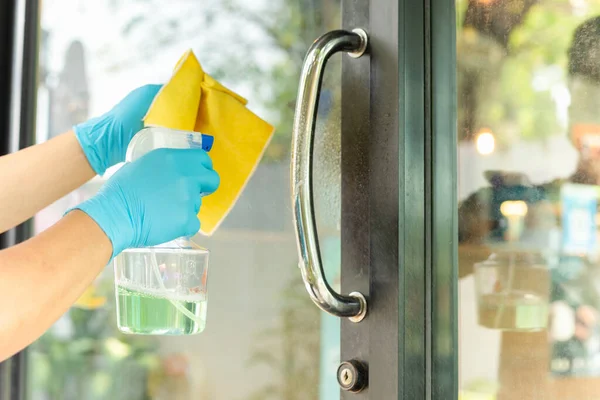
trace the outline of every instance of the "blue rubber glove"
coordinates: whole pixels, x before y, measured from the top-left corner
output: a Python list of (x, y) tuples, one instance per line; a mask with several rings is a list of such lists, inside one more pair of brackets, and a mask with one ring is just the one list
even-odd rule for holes
[(125, 160), (126, 151), (130, 141), (135, 134), (143, 128), (143, 118), (162, 85), (146, 85), (133, 91), (111, 110), (107, 113), (99, 117), (93, 118), (73, 128), (80, 144), (93, 170), (99, 175), (103, 175), (107, 168)]
[(89, 215), (101, 228), (109, 238), (113, 246), (113, 258), (125, 249), (158, 245), (183, 236), (192, 236), (200, 230), (200, 223), (197, 216), (201, 203), (201, 194), (213, 193), (219, 185), (219, 176), (212, 168), (212, 161), (203, 149), (155, 149), (132, 163), (127, 163), (112, 176), (94, 197), (75, 207)]

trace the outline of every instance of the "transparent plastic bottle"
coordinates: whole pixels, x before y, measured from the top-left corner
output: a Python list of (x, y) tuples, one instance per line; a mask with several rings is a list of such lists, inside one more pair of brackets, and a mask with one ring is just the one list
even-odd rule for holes
[[(131, 249), (127, 249), (114, 259), (117, 322), (120, 331), (131, 334), (180, 335), (198, 334), (204, 330), (207, 311), (207, 280), (209, 252), (195, 243), (189, 238), (179, 238), (170, 242), (151, 247)], [(152, 127), (144, 129), (135, 135), (128, 148), (126, 159), (129, 163), (155, 149), (162, 148), (176, 148), (180, 149), (199, 148), (209, 151), (212, 146), (212, 137), (194, 132), (180, 131), (157, 127)]]

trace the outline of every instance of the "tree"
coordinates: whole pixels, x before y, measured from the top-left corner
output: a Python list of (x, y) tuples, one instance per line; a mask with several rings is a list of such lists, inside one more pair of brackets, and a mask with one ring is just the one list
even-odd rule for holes
[(480, 116), (480, 112), (485, 113), (487, 107), (486, 100), (491, 98), (495, 100), (495, 96), (490, 96), (500, 90), (495, 77), (499, 76), (505, 60), (508, 55), (510, 35), (524, 21), (525, 17), (537, 0), (470, 0), (465, 4), (466, 9), (462, 23), (462, 29), (458, 35), (458, 96), (460, 105), (459, 110), (459, 138), (464, 139), (471, 139), (484, 122)]
[(600, 2), (594, 0), (588, 1), (585, 12), (568, 2), (561, 0), (459, 0), (457, 4), (458, 12), (457, 50), (458, 104), (458, 132), (460, 140), (471, 140), (482, 129), (492, 129), (500, 145), (508, 145), (517, 140), (543, 140), (549, 136), (562, 133), (566, 127), (566, 117), (561, 114), (560, 96), (567, 90), (567, 53), (575, 28), (591, 15), (600, 12)]

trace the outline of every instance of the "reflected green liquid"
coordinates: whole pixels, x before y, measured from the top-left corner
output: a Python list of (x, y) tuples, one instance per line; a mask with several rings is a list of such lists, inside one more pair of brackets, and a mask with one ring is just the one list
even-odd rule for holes
[(482, 296), (479, 300), (478, 305), (479, 324), (487, 328), (510, 331), (537, 331), (545, 329), (547, 325), (548, 315), (548, 306), (547, 301), (537, 296), (520, 293), (512, 293), (508, 294), (491, 294)]

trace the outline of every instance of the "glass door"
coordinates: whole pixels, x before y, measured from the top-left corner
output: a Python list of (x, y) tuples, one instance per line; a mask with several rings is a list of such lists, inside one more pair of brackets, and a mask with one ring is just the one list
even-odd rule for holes
[(495, 1), (461, 0), (456, 3), (458, 100), (459, 299), (459, 331), (460, 399), (597, 399), (600, 392), (600, 294), (598, 217), (600, 112), (600, 3), (592, 0), (570, 1)]
[[(15, 28), (6, 53), (17, 62), (11, 71), (25, 71), (13, 84), (11, 107), (22, 111), (7, 139), (8, 151), (49, 140), (77, 123), (107, 110), (132, 89), (145, 83), (166, 81), (180, 55), (191, 47), (208, 73), (249, 99), (251, 109), (276, 125), (276, 134), (248, 187), (219, 231), (202, 242), (211, 249), (210, 306), (206, 331), (196, 337), (142, 337), (121, 335), (116, 328), (112, 272), (109, 266), (65, 315), (48, 332), (21, 355), (0, 367), (0, 377), (10, 390), (0, 394), (0, 399), (286, 399), (379, 399), (424, 398), (453, 386), (453, 380), (436, 374), (443, 369), (452, 375), (452, 320), (447, 314), (431, 315), (432, 304), (452, 304), (452, 284), (434, 292), (429, 286), (452, 272), (452, 263), (434, 270), (430, 240), (447, 243), (443, 235), (433, 237), (431, 227), (444, 221), (428, 218), (432, 195), (446, 189), (431, 187), (432, 152), (453, 147), (432, 147), (432, 129), (453, 124), (451, 112), (436, 113), (436, 128), (432, 128), (430, 109), (432, 103), (431, 26), (444, 17), (431, 14), (427, 3), (420, 0), (339, 0), (215, 1), (101, 0), (92, 2), (79, 0), (15, 0), (8, 26)], [(363, 58), (334, 55), (327, 63), (315, 113), (316, 134), (313, 147), (312, 192), (307, 205), (314, 210), (320, 258), (327, 290), (345, 294), (360, 292), (367, 302), (366, 318), (359, 322), (321, 312), (308, 295), (298, 265), (296, 205), (290, 199), (290, 148), (299, 82), (307, 79), (302, 59), (316, 38), (340, 27), (349, 32), (360, 27), (368, 33), (370, 43)], [(37, 214), (33, 221), (3, 245), (9, 245), (46, 229), (61, 217), (65, 209), (93, 195), (114, 170), (109, 171)], [(451, 92), (437, 94), (436, 102), (452, 101)], [(452, 31), (435, 41), (436, 45), (454, 37)], [(437, 79), (454, 79), (435, 69)]]
[[(341, 27), (340, 0), (320, 2), (202, 1), (177, 0), (166, 7), (164, 1), (60, 1), (45, 0), (40, 8), (40, 78), (37, 96), (37, 143), (44, 141), (109, 108), (133, 88), (149, 82), (166, 82), (181, 54), (191, 47), (207, 72), (227, 86), (248, 98), (250, 109), (276, 125), (275, 136), (246, 190), (216, 235), (201, 241), (211, 250), (210, 309), (206, 331), (199, 337), (142, 337), (122, 335), (116, 330), (112, 267), (107, 268), (73, 308), (29, 350), (28, 388), (31, 400), (48, 398), (81, 399), (307, 399), (339, 397), (335, 374), (339, 360), (339, 319), (328, 320), (311, 302), (301, 283), (289, 194), (290, 145), (295, 101), (303, 58), (312, 41), (325, 32)], [(315, 187), (324, 263), (332, 282), (339, 281), (340, 233), (340, 89), (341, 57), (335, 57), (328, 66), (319, 109), (318, 132), (322, 141), (315, 159), (324, 161), (315, 167)], [(60, 218), (65, 209), (94, 194), (110, 175), (111, 170), (38, 214), (33, 222), (38, 233)]]
[[(2, 141), (6, 152), (48, 140), (79, 122), (107, 110), (133, 88), (149, 82), (165, 82), (179, 56), (191, 47), (208, 73), (249, 99), (249, 108), (276, 125), (276, 134), (252, 180), (220, 230), (202, 243), (211, 249), (210, 304), (206, 331), (194, 337), (140, 337), (120, 334), (116, 328), (112, 270), (108, 266), (76, 303), (43, 337), (14, 359), (0, 365), (0, 400), (85, 399), (312, 399), (447, 399), (449, 393), (457, 394), (456, 333), (456, 240), (454, 92), (455, 27), (453, 3), (445, 0), (324, 0), (229, 1), (151, 0), (15, 0), (7, 8), (15, 34), (7, 39), (7, 57), (24, 73), (13, 85), (9, 107), (21, 110), (20, 119), (8, 118), (14, 129)], [(46, 229), (60, 218), (66, 208), (93, 195), (118, 166), (40, 212), (31, 223), (12, 232), (6, 246)], [(311, 135), (314, 121), (315, 138), (306, 155), (289, 149), (303, 147), (293, 132)], [(365, 52), (364, 56), (333, 55), (324, 68), (322, 90), (316, 90), (322, 61), (336, 52)], [(354, 47), (361, 33), (350, 33), (360, 27), (369, 36), (366, 50)], [(310, 191), (290, 199), (306, 181)]]

